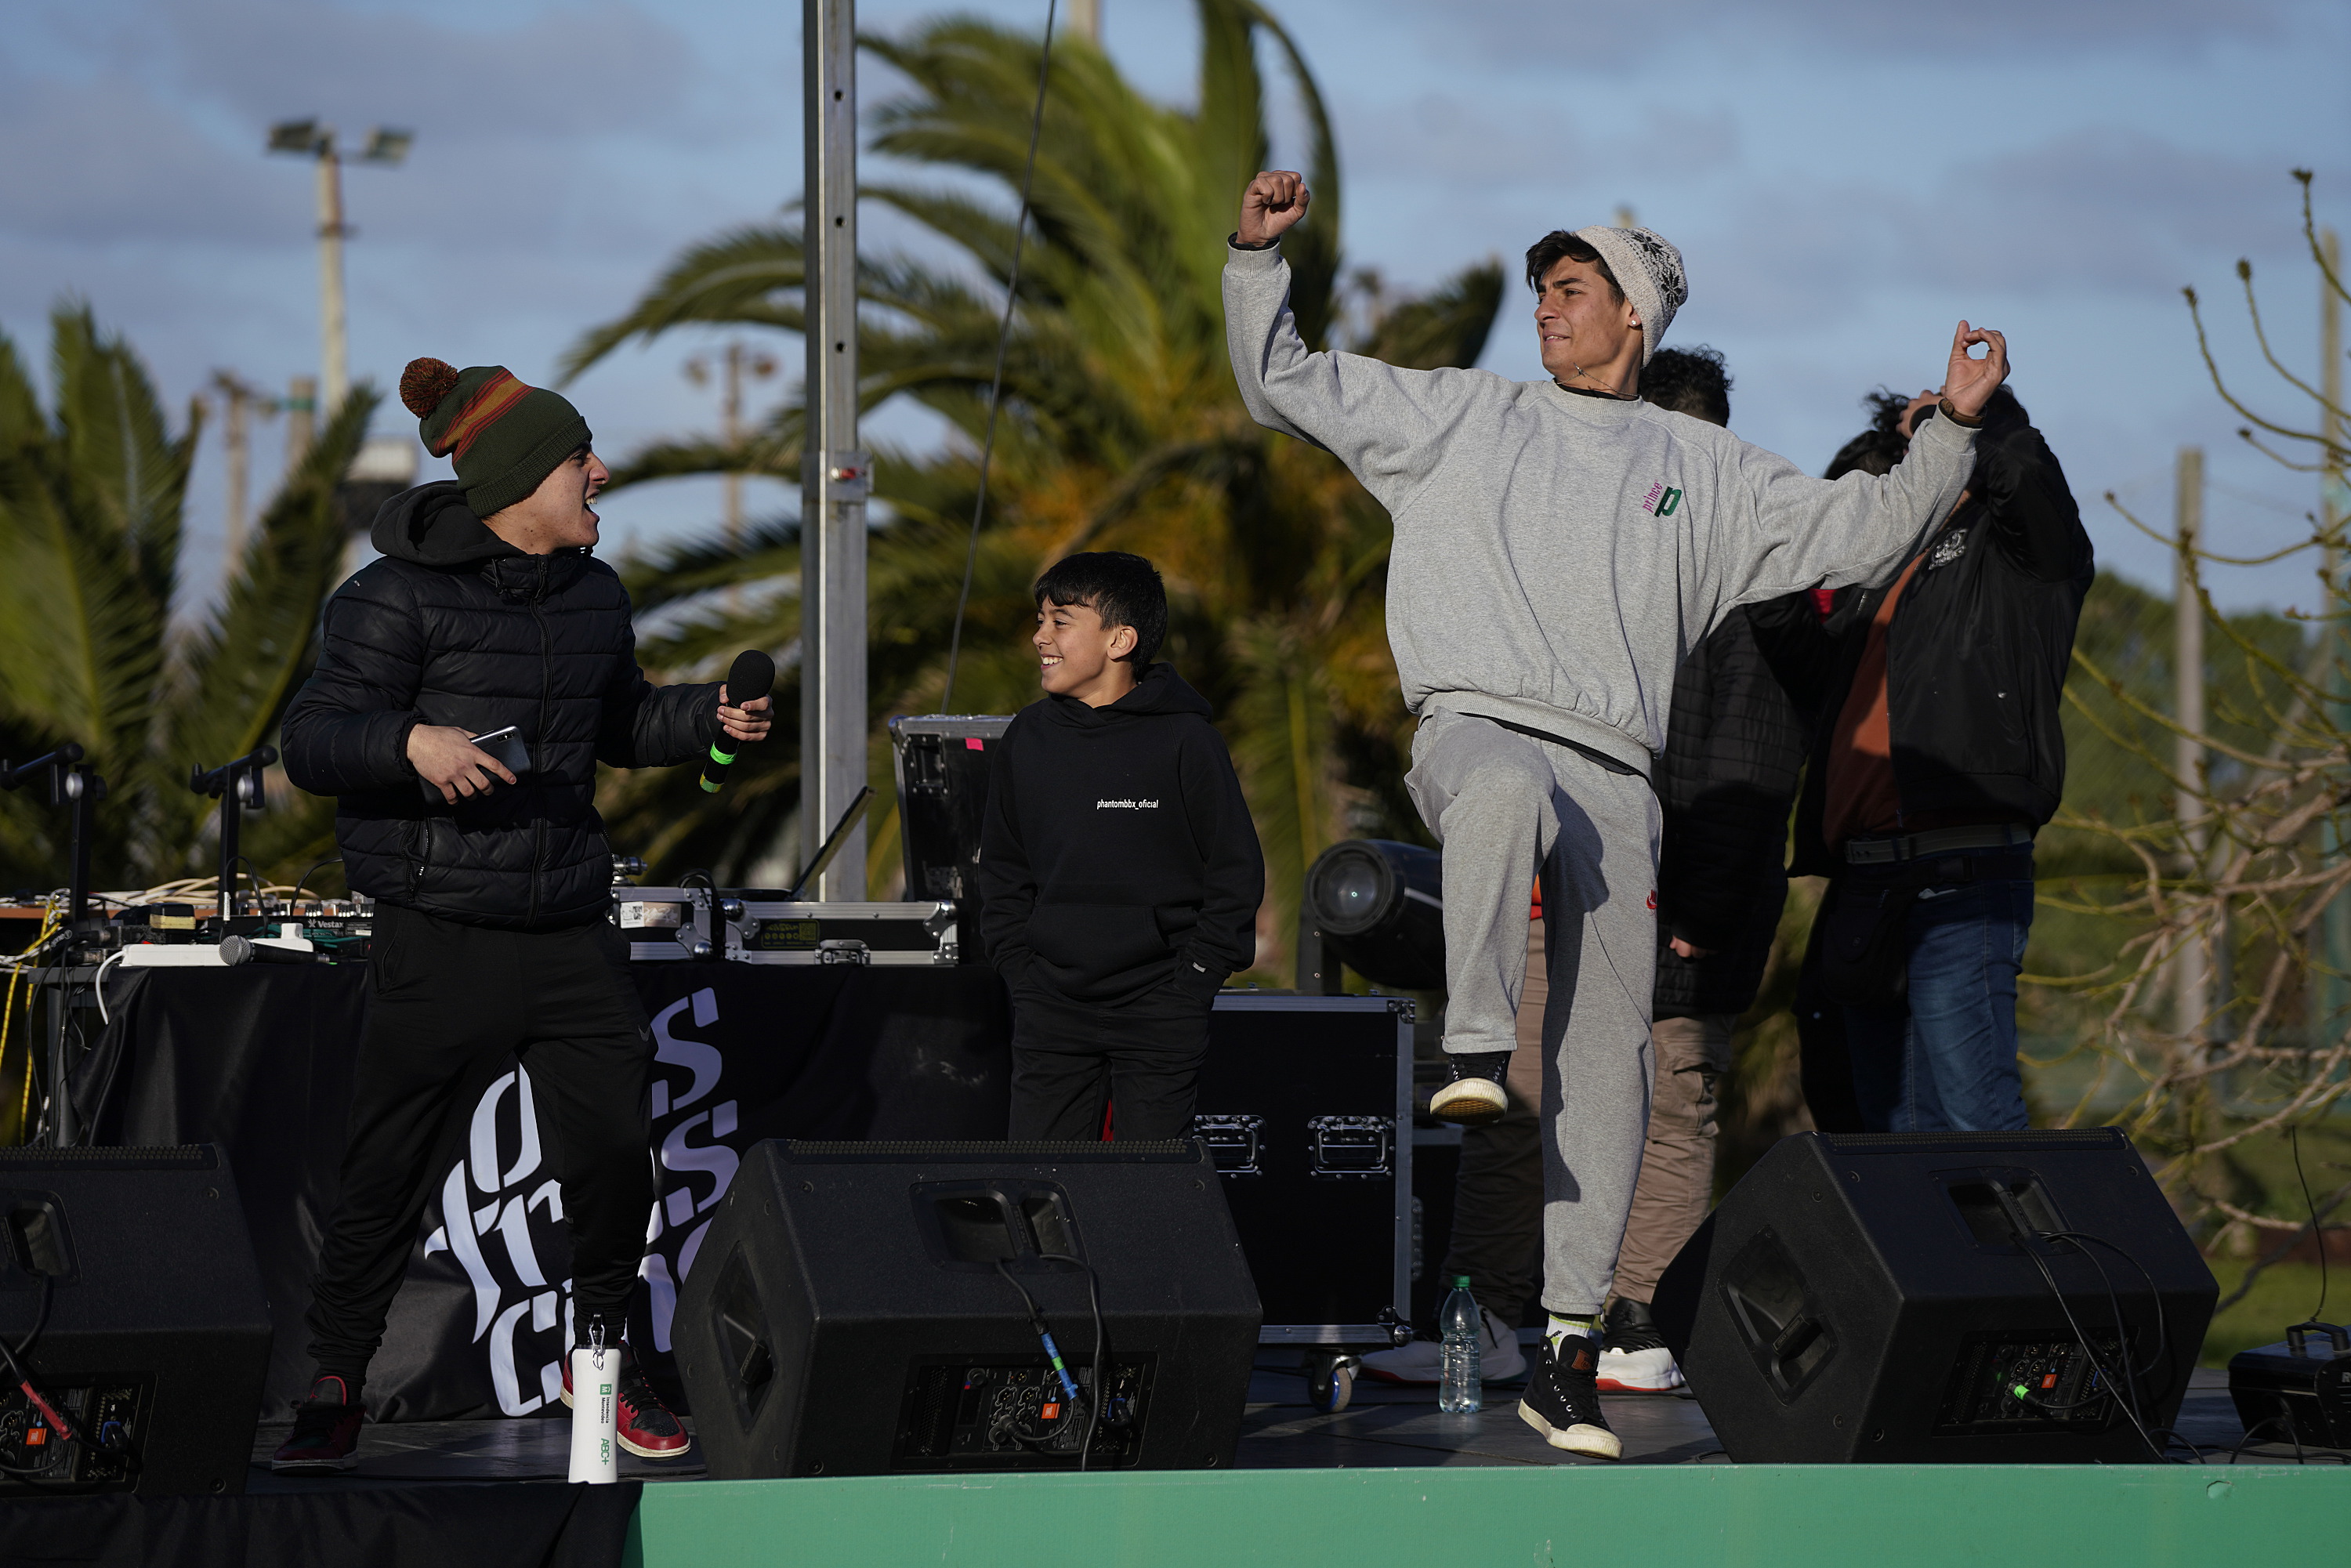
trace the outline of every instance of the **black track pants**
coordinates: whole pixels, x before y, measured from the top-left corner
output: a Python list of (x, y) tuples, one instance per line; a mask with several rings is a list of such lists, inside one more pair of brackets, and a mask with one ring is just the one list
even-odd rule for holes
[(1092, 1008), (1029, 991), (1015, 998), (1010, 1134), (1014, 1140), (1093, 1140), (1101, 1137), (1106, 1103), (1114, 1106), (1113, 1134), (1119, 1140), (1160, 1140), (1186, 1136), (1192, 1120), (1198, 1073), (1206, 1054), (1210, 1001), (1165, 987), (1138, 1002), (1117, 1008)]
[(643, 1010), (627, 972), (626, 937), (606, 922), (538, 934), (487, 929), (380, 904), (371, 955), (371, 999), (359, 1048), (340, 1198), (321, 1250), (308, 1317), (311, 1354), (321, 1369), (359, 1380), (380, 1343), (436, 1174), (429, 1166), (445, 1118), (470, 1067), (513, 1051), (528, 1069), (573, 1245), (574, 1320), (582, 1327), (599, 1312), (619, 1332), (640, 1260), (654, 1189), (649, 1163), (648, 1076), (654, 1051)]

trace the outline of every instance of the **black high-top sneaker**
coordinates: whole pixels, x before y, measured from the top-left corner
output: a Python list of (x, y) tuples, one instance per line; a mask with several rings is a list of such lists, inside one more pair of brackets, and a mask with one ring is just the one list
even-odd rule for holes
[(1596, 1385), (1603, 1391), (1614, 1393), (1671, 1393), (1681, 1388), (1685, 1380), (1663, 1339), (1648, 1304), (1620, 1297), (1611, 1305), (1602, 1324), (1606, 1345), (1600, 1358)]
[(1485, 1126), (1499, 1121), (1508, 1109), (1509, 1100), (1505, 1081), (1512, 1052), (1507, 1050), (1447, 1054), (1451, 1078), (1430, 1096), (1429, 1113), (1438, 1120), (1466, 1126)]
[(1595, 1379), (1601, 1347), (1593, 1339), (1574, 1333), (1561, 1336), (1556, 1355), (1547, 1333), (1530, 1374), (1518, 1413), (1552, 1447), (1586, 1457), (1610, 1460), (1621, 1458), (1622, 1443), (1609, 1428), (1600, 1405)]
[(357, 1469), (356, 1443), (363, 1416), (356, 1386), (340, 1375), (321, 1374), (314, 1381), (307, 1399), (295, 1403), (296, 1419), (291, 1435), (273, 1454), (271, 1470), (285, 1474), (334, 1474)]

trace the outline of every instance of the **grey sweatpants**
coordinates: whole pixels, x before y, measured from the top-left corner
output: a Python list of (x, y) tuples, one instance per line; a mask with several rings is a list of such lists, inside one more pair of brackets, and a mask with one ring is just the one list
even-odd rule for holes
[(1422, 817), (1442, 843), (1447, 998), (1444, 1049), (1456, 1052), (1512, 1050), (1527, 968), (1527, 903), (1538, 871), (1542, 881), (1549, 993), (1543, 1028), (1543, 1306), (1559, 1315), (1595, 1315), (1604, 1303), (1630, 1211), (1649, 1113), (1656, 857), (1661, 823), (1656, 797), (1644, 779), (1611, 772), (1580, 754), (1467, 716), (1438, 711), (1425, 716), (1415, 738), (1407, 788)]

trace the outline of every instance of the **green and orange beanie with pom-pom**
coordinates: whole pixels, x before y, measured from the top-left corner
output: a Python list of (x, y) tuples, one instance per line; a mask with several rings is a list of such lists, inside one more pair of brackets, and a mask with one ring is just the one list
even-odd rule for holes
[(422, 439), (432, 455), (451, 457), (468, 506), (484, 518), (531, 495), (542, 481), (575, 450), (592, 442), (590, 428), (574, 406), (558, 392), (524, 384), (502, 366), (477, 366), (460, 371), (434, 358), (412, 360), (400, 380), (401, 401), (420, 419)]

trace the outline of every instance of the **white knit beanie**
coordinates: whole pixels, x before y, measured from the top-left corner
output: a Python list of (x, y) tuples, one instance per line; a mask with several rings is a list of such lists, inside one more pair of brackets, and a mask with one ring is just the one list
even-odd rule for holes
[(1687, 301), (1688, 290), (1681, 255), (1676, 246), (1646, 228), (1594, 225), (1575, 231), (1575, 237), (1583, 240), (1600, 254), (1625, 296), (1635, 309), (1644, 329), (1644, 367), (1653, 356), (1678, 308)]

